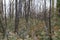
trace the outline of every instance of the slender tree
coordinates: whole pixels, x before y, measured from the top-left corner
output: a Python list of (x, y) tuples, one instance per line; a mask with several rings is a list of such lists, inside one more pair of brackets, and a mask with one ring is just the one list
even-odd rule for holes
[(19, 14), (20, 12), (19, 16), (22, 17), (22, 0), (19, 0), (18, 12)]
[(0, 27), (1, 31), (2, 33), (4, 29), (3, 25), (3, 21), (2, 23), (3, 19), (3, 0), (0, 0), (0, 25), (1, 29)]
[(52, 0), (50, 0), (50, 5), (49, 16), (49, 40), (52, 40), (52, 36), (51, 29), (51, 4)]
[(44, 8), (43, 6), (44, 15), (45, 27), (47, 35), (49, 34), (48, 31), (48, 22), (46, 10), (46, 0), (44, 0), (44, 6), (43, 4)]
[(18, 16), (19, 14), (17, 12), (17, 0), (15, 0), (15, 32), (19, 31), (18, 30), (18, 20), (19, 20)]
[[(17, 32), (18, 34), (19, 16), (22, 16), (20, 14), (22, 14), (22, 3), (21, 3), (21, 0), (19, 0), (19, 5), (17, 4), (18, 2), (17, 0), (15, 0), (15, 32)], [(20, 13), (20, 14), (19, 13)]]
[(1, 31), (0, 32), (4, 33), (3, 34), (3, 39), (5, 36), (5, 29), (3, 21), (3, 0), (0, 0), (1, 5), (0, 8), (0, 27)]
[(10, 22), (11, 20), (11, 1), (9, 0), (9, 12)]
[(5, 8), (4, 13), (4, 27), (3, 34), (3, 38), (7, 37), (6, 36), (6, 35), (7, 23), (6, 11), (6, 0), (2, 0), (4, 1), (4, 10)]

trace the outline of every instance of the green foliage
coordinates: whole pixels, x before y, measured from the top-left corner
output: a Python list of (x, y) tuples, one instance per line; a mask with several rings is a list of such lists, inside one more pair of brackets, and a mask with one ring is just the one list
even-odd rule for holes
[(56, 15), (56, 19), (54, 20), (56, 20), (56, 24), (54, 25), (60, 26), (60, 16), (58, 15)]
[(60, 8), (60, 0), (57, 0), (57, 7)]

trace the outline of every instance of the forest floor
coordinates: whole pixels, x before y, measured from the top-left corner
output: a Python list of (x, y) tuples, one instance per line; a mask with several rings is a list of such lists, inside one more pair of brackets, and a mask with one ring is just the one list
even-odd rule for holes
[[(35, 19), (34, 18), (32, 22), (30, 19), (31, 23), (30, 25), (31, 25), (29, 32), (29, 34), (33, 34), (31, 33), (36, 32), (34, 33), (39, 35), (36, 37), (40, 40), (48, 40), (48, 36), (46, 36), (45, 25), (44, 21), (39, 20), (41, 21)], [(60, 40), (60, 17), (58, 17), (52, 20), (54, 22), (52, 24), (54, 25), (52, 26), (54, 30), (54, 34), (52, 34), (52, 36), (53, 40)], [(23, 39), (21, 38), (15, 33), (11, 31), (9, 31), (9, 34), (8, 39), (10, 40), (34, 40), (32, 39), (34, 38), (30, 37), (29, 36), (28, 34), (25, 39), (24, 38), (23, 36)], [(23, 26), (27, 26), (24, 24), (26, 23), (24, 19), (23, 18), (21, 22), (21, 19), (19, 24), (21, 25), (18, 25), (22, 27), (19, 27), (19, 31)], [(3, 40), (1, 39), (2, 37), (2, 33), (0, 33), (0, 39)], [(8, 38), (4, 39), (4, 40), (8, 40), (6, 39)], [(11, 30), (14, 28), (10, 29)], [(9, 28), (10, 28), (10, 27), (9, 26)], [(48, 30), (47, 29), (47, 31), (48, 31)]]

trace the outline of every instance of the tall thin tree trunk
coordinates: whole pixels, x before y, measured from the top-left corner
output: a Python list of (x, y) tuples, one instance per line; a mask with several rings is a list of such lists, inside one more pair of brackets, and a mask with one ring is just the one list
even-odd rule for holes
[(50, 0), (50, 5), (49, 16), (49, 40), (52, 40), (52, 36), (51, 29), (51, 1), (53, 0)]
[(4, 0), (5, 7), (4, 5), (5, 9), (4, 11), (5, 13), (5, 19), (4, 20), (5, 22), (3, 34), (3, 38), (7, 37), (6, 36), (6, 35), (7, 23), (6, 11), (6, 0)]
[(1, 6), (0, 4), (0, 26), (2, 30), (1, 31), (2, 33), (4, 29), (3, 24), (3, 0), (1, 1), (0, 2)]
[(18, 30), (18, 19), (19, 21), (18, 17), (17, 8), (17, 0), (15, 0), (15, 32), (19, 31)]
[[(18, 28), (19, 22), (19, 11), (21, 14), (21, 8), (22, 8), (20, 4), (18, 7), (18, 1), (16, 0), (15, 1), (15, 32), (19, 33), (18, 32)], [(20, 0), (19, 0), (20, 3), (22, 1)]]
[(9, 0), (9, 12), (10, 22), (11, 20), (11, 1)]
[(22, 16), (22, 6), (23, 8), (22, 4), (22, 0), (19, 0), (18, 12), (21, 13), (19, 14), (21, 18)]
[(44, 6), (43, 4), (44, 8), (43, 7), (44, 11), (44, 18), (45, 24), (46, 34), (48, 35), (49, 34), (48, 31), (48, 22), (46, 10), (46, 0), (44, 0)]

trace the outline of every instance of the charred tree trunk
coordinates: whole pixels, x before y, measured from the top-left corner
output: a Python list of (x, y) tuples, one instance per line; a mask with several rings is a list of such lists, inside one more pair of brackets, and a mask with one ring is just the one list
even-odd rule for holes
[(25, 2), (25, 14), (26, 26), (28, 32), (29, 30), (30, 26), (29, 28), (29, 22), (28, 24), (29, 19), (30, 7), (30, 0), (26, 1)]
[(45, 19), (46, 31), (48, 37), (49, 35), (49, 40), (52, 40), (51, 28), (51, 0), (50, 1), (50, 8), (49, 13), (49, 17), (47, 16), (46, 9), (46, 0), (44, 0), (44, 5), (45, 3), (44, 8), (44, 21)]
[(22, 0), (19, 0), (18, 12), (19, 14), (20, 12), (19, 17), (22, 17)]
[[(17, 32), (18, 33), (18, 25), (19, 25), (19, 19), (21, 15), (20, 14), (22, 14), (22, 3), (21, 3), (21, 0), (19, 0), (19, 5), (18, 5), (18, 1), (17, 0), (15, 0), (15, 10), (16, 12), (15, 12), (15, 32)], [(19, 13), (21, 13), (19, 14)]]
[(18, 23), (19, 19), (19, 14), (17, 12), (17, 0), (15, 0), (15, 32), (19, 31), (18, 30), (18, 26), (19, 22)]
[(29, 13), (28, 12), (28, 5), (26, 1), (25, 2), (25, 15), (26, 23), (28, 23), (28, 17)]
[(51, 29), (51, 1), (53, 0), (50, 0), (50, 5), (49, 16), (49, 40), (52, 40), (52, 36)]
[(3, 21), (3, 1), (4, 0), (0, 1), (0, 30), (1, 28), (0, 32), (3, 32), (4, 29), (2, 21)]
[(48, 20), (46, 10), (46, 0), (44, 0), (44, 9), (43, 7), (44, 11), (44, 19), (45, 23), (46, 35), (50, 34), (48, 32)]

